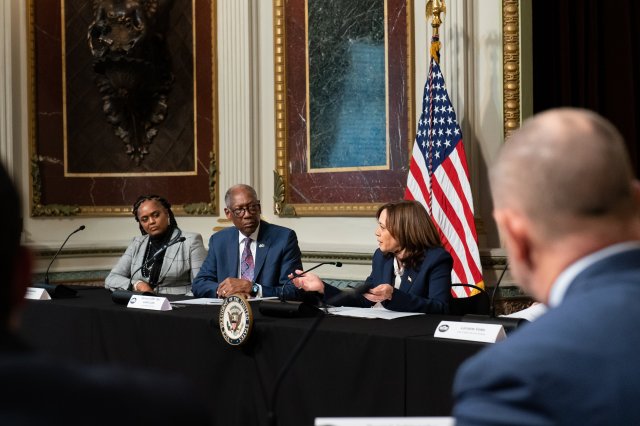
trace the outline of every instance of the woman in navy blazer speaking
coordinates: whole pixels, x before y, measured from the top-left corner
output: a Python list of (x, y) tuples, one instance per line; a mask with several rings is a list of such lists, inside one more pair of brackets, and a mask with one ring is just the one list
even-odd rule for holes
[[(419, 202), (407, 200), (385, 204), (379, 208), (376, 215), (378, 223), (375, 233), (379, 247), (373, 255), (372, 264), (372, 271), (365, 284), (366, 292), (350, 297), (339, 297), (340, 290), (323, 282), (316, 274), (308, 273), (292, 279), (295, 286), (306, 291), (314, 291), (324, 294), (324, 301), (341, 299), (341, 305), (370, 307), (379, 303), (387, 309), (406, 312), (447, 313), (451, 294), (451, 275), (453, 260), (449, 253), (443, 248), (438, 232), (424, 207)], [(299, 275), (303, 271), (295, 271)]]

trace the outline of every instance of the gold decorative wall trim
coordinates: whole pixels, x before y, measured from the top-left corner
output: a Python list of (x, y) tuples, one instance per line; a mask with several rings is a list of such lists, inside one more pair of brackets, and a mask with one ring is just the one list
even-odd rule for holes
[(502, 0), (503, 36), (503, 87), (504, 135), (506, 140), (511, 132), (515, 130), (520, 126), (521, 118), (520, 82), (520, 11), (519, 0)]
[[(355, 216), (364, 217), (374, 216), (382, 202), (358, 203), (350, 201), (340, 202), (324, 202), (294, 203), (289, 200), (291, 180), (289, 176), (289, 166), (290, 160), (287, 148), (289, 131), (287, 120), (288, 103), (287, 98), (288, 83), (286, 74), (287, 66), (287, 30), (286, 25), (288, 5), (295, 2), (284, 0), (272, 0), (273, 8), (274, 87), (275, 141), (274, 199), (274, 213), (281, 217), (320, 216), (343, 217)], [(415, 80), (414, 5), (414, 0), (404, 0), (404, 18), (406, 18), (406, 54), (404, 66), (406, 75), (405, 94), (406, 104), (408, 109), (407, 118), (401, 125), (403, 129), (407, 129), (406, 145), (407, 149), (407, 158), (410, 158), (416, 129), (415, 104), (415, 96), (413, 88)], [(387, 1), (385, 0), (385, 22), (388, 18), (386, 10)]]
[(274, 172), (275, 177), (280, 179), (275, 181), (274, 204), (274, 213), (281, 214), (288, 211), (294, 216), (296, 215), (295, 209), (290, 210), (286, 209), (285, 198), (284, 178), (287, 161), (286, 139), (287, 135), (286, 110), (286, 78), (285, 33), (286, 29), (284, 7), (285, 0), (273, 0), (274, 54), (274, 82), (276, 135), (276, 169)]
[[(36, 5), (42, 6), (47, 3), (36, 0), (28, 0), (26, 8), (27, 32), (28, 90), (27, 97), (28, 119), (30, 189), (29, 197), (32, 217), (101, 216), (131, 216), (131, 205), (85, 205), (54, 203), (44, 204), (47, 192), (47, 185), (42, 185), (46, 175), (41, 165), (45, 164), (65, 167), (65, 161), (38, 153), (37, 143), (39, 135), (37, 116), (45, 113), (37, 109), (37, 56), (36, 43), (37, 29), (39, 24)], [(211, 86), (210, 118), (211, 140), (203, 140), (196, 146), (194, 161), (196, 171), (201, 169), (201, 164), (206, 164), (206, 159), (198, 156), (198, 150), (203, 149), (208, 151), (209, 159), (206, 179), (208, 191), (206, 196), (196, 198), (196, 202), (172, 205), (172, 210), (176, 215), (209, 216), (218, 214), (218, 183), (217, 178), (218, 168), (216, 155), (219, 151), (217, 43), (217, 0), (210, 0), (210, 35), (203, 34), (198, 40), (196, 32), (196, 13), (201, 2), (195, 0), (189, 0), (192, 4), (192, 18), (194, 77), (193, 85), (194, 97), (194, 139), (198, 142), (198, 117), (207, 117), (195, 104), (198, 91), (196, 63), (198, 59), (197, 54), (196, 43), (200, 40), (211, 40), (211, 49), (207, 51), (202, 60), (210, 60), (211, 70), (203, 74)], [(158, 174), (150, 173), (121, 174), (121, 176), (147, 177), (168, 176), (178, 176), (184, 173), (162, 173)], [(61, 15), (64, 20), (64, 0), (51, 2), (54, 8), (61, 7)], [(66, 93), (64, 77), (60, 89), (62, 93), (62, 108), (66, 109), (65, 99)], [(108, 175), (95, 174), (92, 179), (106, 177)], [(200, 173), (199, 184), (205, 180), (204, 173)], [(59, 45), (64, 57), (64, 44)], [(50, 34), (48, 38), (56, 40), (56, 36)], [(64, 21), (60, 25), (64, 34)], [(63, 135), (67, 124), (63, 124)], [(74, 178), (78, 177), (70, 174)]]

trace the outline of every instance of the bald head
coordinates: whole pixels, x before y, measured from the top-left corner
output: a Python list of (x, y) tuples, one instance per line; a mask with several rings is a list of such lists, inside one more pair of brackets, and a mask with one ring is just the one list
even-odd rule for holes
[(495, 209), (512, 208), (519, 210), (533, 222), (546, 238), (555, 238), (574, 231), (585, 224), (582, 220), (623, 220), (639, 214), (634, 196), (634, 177), (622, 137), (612, 124), (597, 114), (585, 110), (564, 108), (552, 110), (537, 115), (525, 122), (506, 143), (491, 174), (491, 184)]

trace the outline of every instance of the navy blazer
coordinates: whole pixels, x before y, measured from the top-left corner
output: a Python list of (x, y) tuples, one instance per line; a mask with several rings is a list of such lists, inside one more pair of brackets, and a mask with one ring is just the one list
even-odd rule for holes
[(461, 366), (454, 383), (455, 415), (458, 425), (623, 425), (640, 424), (640, 364), (637, 359), (640, 342), (640, 309), (637, 305), (640, 298), (640, 248), (614, 255), (593, 264), (577, 276), (568, 289), (562, 302), (538, 319), (513, 333), (504, 341), (487, 348)]
[[(425, 250), (423, 259), (421, 263), (412, 268), (406, 268), (401, 280), (401, 284), (399, 289), (394, 288), (391, 300), (387, 300), (382, 303), (384, 307), (390, 310), (408, 312), (439, 313), (447, 313), (451, 294), (451, 275), (453, 260), (450, 254), (444, 248), (436, 247)], [(389, 284), (393, 286), (395, 281), (393, 256), (385, 256), (379, 249), (373, 254), (372, 265), (372, 271), (365, 283), (366, 288), (372, 288), (382, 284)], [(344, 298), (340, 304), (350, 306), (370, 307), (374, 304), (362, 296), (355, 298)], [(339, 298), (340, 290), (325, 283), (325, 301), (331, 303), (331, 299)]]
[[(284, 290), (284, 298), (297, 298), (297, 289), (289, 282), (288, 275), (298, 269), (302, 269), (301, 254), (295, 232), (291, 229), (261, 221), (257, 242), (254, 275), (254, 281), (262, 286), (262, 297), (281, 296)], [(198, 274), (193, 283), (192, 290), (195, 297), (217, 298), (217, 289), (220, 282), (229, 277), (237, 278), (239, 267), (239, 231), (234, 226), (218, 232), (212, 235), (209, 241), (208, 254)]]

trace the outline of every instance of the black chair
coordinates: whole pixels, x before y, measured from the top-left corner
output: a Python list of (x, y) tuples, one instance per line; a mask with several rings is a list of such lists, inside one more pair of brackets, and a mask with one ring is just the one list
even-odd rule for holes
[(482, 288), (472, 284), (454, 283), (451, 287), (466, 287), (474, 289), (479, 292), (471, 296), (461, 298), (452, 297), (449, 306), (449, 312), (453, 315), (489, 315), (491, 311), (491, 302), (489, 294)]

